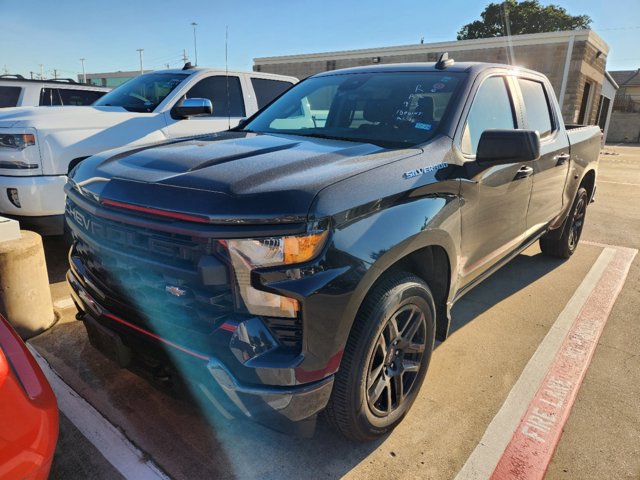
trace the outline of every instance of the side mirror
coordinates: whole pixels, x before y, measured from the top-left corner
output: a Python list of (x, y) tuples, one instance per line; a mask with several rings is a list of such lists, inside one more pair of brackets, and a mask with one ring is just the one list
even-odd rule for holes
[(238, 123), (237, 126), (237, 128), (241, 129), (248, 124), (248, 119), (246, 118), (241, 118)]
[(529, 130), (496, 130), (485, 130), (482, 134), (480, 138), (476, 154), (476, 159), (477, 163), (493, 164), (497, 165), (502, 164), (527, 162), (540, 158), (540, 139), (537, 131)]
[(186, 118), (196, 116), (203, 116), (212, 115), (213, 111), (212, 103), (209, 99), (199, 98), (190, 98), (186, 99), (182, 99), (174, 106), (173, 111), (174, 116), (180, 118)]

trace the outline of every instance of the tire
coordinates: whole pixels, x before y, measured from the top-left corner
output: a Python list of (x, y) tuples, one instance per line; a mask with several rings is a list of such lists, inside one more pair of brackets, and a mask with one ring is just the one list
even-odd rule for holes
[(368, 294), (355, 320), (339, 370), (336, 375), (332, 393), (325, 415), (333, 426), (344, 436), (358, 442), (371, 441), (389, 432), (401, 422), (416, 398), (426, 374), (434, 345), (435, 333), (435, 303), (428, 285), (417, 276), (404, 272), (400, 272), (386, 278)]
[(540, 242), (540, 248), (545, 255), (568, 259), (574, 252), (577, 248), (584, 224), (588, 200), (588, 195), (587, 191), (584, 187), (580, 187), (574, 200), (571, 210), (562, 227), (562, 233), (557, 239), (541, 237)]

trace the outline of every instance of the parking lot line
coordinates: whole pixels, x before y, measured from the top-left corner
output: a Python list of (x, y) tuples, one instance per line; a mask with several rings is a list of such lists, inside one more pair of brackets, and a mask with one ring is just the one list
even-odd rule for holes
[(537, 349), (508, 395), (506, 400), (486, 430), (482, 438), (456, 477), (457, 480), (496, 478), (542, 478), (554, 452), (585, 373), (609, 314), (625, 280), (636, 250), (590, 243), (604, 249)]
[(30, 350), (38, 362), (53, 390), (57, 399), (59, 409), (100, 452), (107, 461), (126, 478), (146, 480), (169, 480), (169, 477), (165, 474), (137, 448), (113, 425), (63, 381), (33, 346), (28, 344)]
[(65, 309), (74, 307), (75, 305), (71, 297), (70, 296), (62, 299), (57, 300), (53, 302), (54, 308), (61, 309)]
[(603, 183), (621, 185), (636, 186), (640, 186), (640, 183), (619, 182), (612, 181), (598, 180), (598, 183)]

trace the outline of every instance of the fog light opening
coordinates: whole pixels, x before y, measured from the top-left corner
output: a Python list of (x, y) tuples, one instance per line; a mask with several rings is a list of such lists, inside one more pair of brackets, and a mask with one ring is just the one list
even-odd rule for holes
[(7, 194), (8, 198), (13, 205), (18, 208), (21, 208), (21, 204), (20, 202), (18, 190), (17, 188), (7, 188)]

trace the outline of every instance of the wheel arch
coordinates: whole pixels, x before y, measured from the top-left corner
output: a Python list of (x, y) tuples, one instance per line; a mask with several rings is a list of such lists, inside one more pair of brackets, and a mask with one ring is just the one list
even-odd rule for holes
[(360, 282), (345, 312), (351, 322), (354, 321), (368, 294), (374, 288), (388, 276), (399, 271), (405, 271), (413, 274), (425, 281), (431, 290), (436, 304), (436, 338), (441, 341), (447, 338), (449, 328), (451, 299), (454, 293), (455, 285), (452, 279), (456, 279), (457, 257), (455, 253), (454, 242), (447, 232), (439, 230), (429, 232), (428, 239), (425, 243), (410, 249), (400, 245), (384, 254), (369, 270)]
[(587, 191), (589, 200), (590, 202), (592, 200), (595, 194), (596, 182), (596, 173), (595, 169), (591, 169), (586, 172), (581, 181), (580, 186), (584, 187)]

